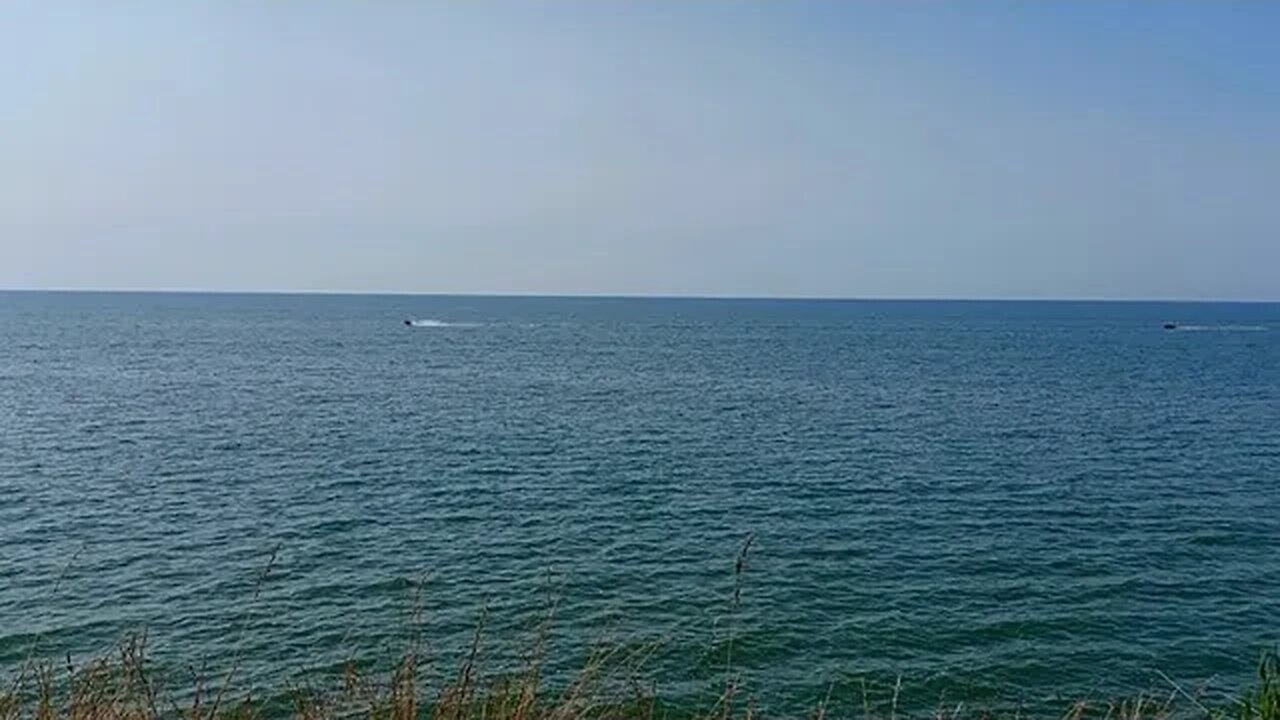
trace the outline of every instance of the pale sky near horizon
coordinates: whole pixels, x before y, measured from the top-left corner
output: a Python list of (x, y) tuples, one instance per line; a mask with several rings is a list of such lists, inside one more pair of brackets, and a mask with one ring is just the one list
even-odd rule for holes
[(0, 10), (0, 288), (126, 288), (883, 297), (1060, 297), (1280, 299), (1280, 3), (839, 3), (690, 3), (32, 2), (15, 0)]

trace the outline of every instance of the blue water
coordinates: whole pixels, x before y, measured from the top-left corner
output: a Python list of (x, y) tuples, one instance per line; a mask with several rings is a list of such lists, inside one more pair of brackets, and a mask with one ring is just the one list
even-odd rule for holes
[[(665, 637), (650, 672), (673, 698), (695, 698), (721, 681), (725, 636), (734, 627), (733, 663), (766, 708), (809, 708), (834, 682), (840, 695), (863, 679), (882, 685), (900, 675), (914, 699), (1005, 698), (1030, 704), (1164, 686), (1156, 673), (1226, 689), (1248, 681), (1257, 653), (1280, 639), (1280, 306), (1261, 304), (850, 302), (248, 295), (0, 293), (0, 671), (32, 653), (85, 655), (105, 648), (132, 629), (147, 628), (160, 661), (224, 663), (239, 647), (254, 680), (270, 684), (347, 658), (382, 658), (404, 645), (414, 583), (422, 580), (425, 630), (441, 663), (452, 662), (485, 604), (494, 663), (549, 594), (557, 596), (557, 661), (571, 665), (593, 639)], [(754, 534), (739, 610), (730, 612), (734, 557), (747, 534)], [(260, 585), (254, 581), (275, 546), (280, 557)]]

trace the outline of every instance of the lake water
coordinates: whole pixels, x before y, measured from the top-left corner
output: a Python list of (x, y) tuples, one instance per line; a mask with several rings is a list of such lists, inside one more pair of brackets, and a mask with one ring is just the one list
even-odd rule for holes
[[(1280, 639), (1280, 306), (1272, 304), (792, 301), (157, 294), (0, 293), (0, 670), (15, 668), (37, 644), (40, 654), (91, 653), (144, 626), (160, 661), (223, 663), (241, 642), (249, 674), (266, 683), (349, 658), (385, 657), (403, 645), (412, 584), (422, 579), (426, 630), (439, 657), (452, 658), (487, 602), (494, 658), (550, 594), (557, 596), (557, 661), (569, 665), (595, 637), (666, 637), (650, 669), (673, 698), (692, 697), (719, 682), (727, 627), (735, 627), (734, 662), (766, 708), (810, 708), (834, 681), (839, 695), (865, 678), (881, 687), (901, 674), (914, 699), (1003, 697), (1030, 704), (1164, 686), (1157, 673), (1227, 689), (1248, 681), (1258, 653)], [(753, 533), (739, 611), (730, 614), (735, 553)], [(257, 575), (275, 546), (280, 555), (254, 596)]]

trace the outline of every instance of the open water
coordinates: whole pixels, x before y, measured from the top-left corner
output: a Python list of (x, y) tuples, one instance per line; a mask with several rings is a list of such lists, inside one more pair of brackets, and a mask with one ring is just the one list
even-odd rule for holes
[[(160, 662), (218, 664), (240, 652), (253, 679), (267, 684), (353, 658), (384, 658), (403, 646), (418, 584), (424, 629), (441, 661), (452, 662), (486, 604), (494, 663), (555, 595), (557, 660), (566, 667), (599, 638), (666, 638), (650, 669), (672, 698), (700, 698), (723, 681), (726, 638), (733, 633), (733, 663), (764, 707), (790, 711), (811, 707), (833, 682), (841, 698), (864, 678), (881, 688), (903, 675), (904, 693), (923, 702), (1001, 697), (1034, 705), (1166, 686), (1158, 674), (1228, 690), (1248, 681), (1258, 653), (1280, 641), (1280, 306), (1270, 304), (810, 301), (169, 294), (0, 293), (0, 670), (18, 667), (31, 653), (86, 656), (143, 627)], [(752, 534), (739, 608), (732, 610), (735, 557)], [(259, 583), (269, 553), (279, 556)]]

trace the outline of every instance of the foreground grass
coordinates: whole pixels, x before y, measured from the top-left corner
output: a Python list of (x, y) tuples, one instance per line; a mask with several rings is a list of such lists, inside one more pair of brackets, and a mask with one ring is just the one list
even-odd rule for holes
[[(462, 720), (760, 720), (763, 716), (733, 665), (733, 624), (743, 589), (744, 566), (753, 541), (749, 536), (737, 556), (724, 657), (724, 679), (716, 697), (700, 709), (664, 703), (645, 670), (661, 642), (595, 645), (572, 677), (558, 673), (550, 682), (544, 670), (555, 604), (535, 630), (522, 665), (487, 672), (479, 660), (484, 619), (455, 669), (440, 675), (426, 659), (421, 638), (415, 638), (387, 671), (370, 673), (349, 661), (330, 677), (271, 688), (256, 687), (241, 676), (241, 658), (235, 656), (221, 675), (195, 668), (178, 679), (165, 676), (148, 654), (145, 634), (128, 637), (114, 650), (83, 663), (28, 660), (9, 683), (0, 684), (0, 720)], [(1264, 654), (1254, 684), (1233, 698), (1210, 700), (1188, 692), (1168, 678), (1168, 692), (1116, 700), (1082, 700), (1040, 716), (1056, 720), (1280, 720), (1280, 654)], [(891, 688), (875, 694), (862, 687), (861, 705), (853, 712), (833, 708), (830, 693), (812, 707), (806, 720), (909, 720), (916, 717), (937, 720), (1030, 720), (1035, 716), (1016, 705), (938, 706), (927, 712), (905, 710), (929, 705), (906, 701), (900, 677)], [(260, 576), (254, 600), (277, 555), (273, 552)]]
[[(276, 688), (256, 688), (239, 682), (235, 666), (221, 676), (198, 671), (182, 682), (167, 685), (148, 656), (144, 636), (130, 638), (114, 651), (79, 666), (32, 661), (0, 693), (0, 720), (265, 720), (284, 717), (294, 720), (629, 720), (752, 720), (760, 716), (750, 692), (730, 673), (718, 698), (700, 710), (677, 709), (663, 703), (641, 672), (651, 648), (633, 646), (595, 649), (574, 677), (552, 686), (543, 679), (541, 654), (534, 655), (516, 672), (485, 675), (477, 665), (479, 633), (475, 643), (456, 669), (442, 680), (428, 680), (420, 656), (412, 650), (403, 654), (390, 670), (370, 676), (349, 663), (321, 685), (307, 684)], [(1113, 701), (1080, 701), (1047, 716), (1064, 720), (1159, 720), (1194, 717), (1209, 720), (1280, 720), (1280, 657), (1270, 652), (1260, 663), (1256, 683), (1232, 700), (1209, 704), (1171, 684), (1170, 694)], [(971, 718), (1031, 718), (1029, 714), (1012, 709), (953, 706), (913, 715), (900, 709), (902, 688), (897, 684), (889, 697), (865, 698), (855, 720), (893, 720), (922, 717), (944, 720)], [(812, 708), (808, 720), (836, 719), (824, 700)]]

